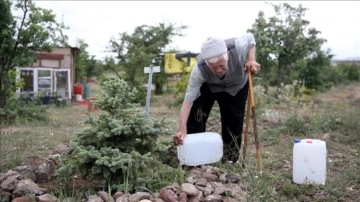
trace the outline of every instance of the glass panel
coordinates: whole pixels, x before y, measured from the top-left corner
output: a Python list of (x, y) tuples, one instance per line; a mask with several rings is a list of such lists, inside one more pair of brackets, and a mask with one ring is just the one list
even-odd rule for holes
[(24, 81), (24, 85), (22, 89), (21, 88), (21, 92), (32, 92), (34, 91), (33, 80), (34, 82), (33, 74), (33, 70), (20, 70), (20, 78)]
[(44, 92), (46, 96), (47, 95), (51, 95), (51, 84), (52, 80), (51, 75), (51, 70), (38, 70), (38, 92)]
[(51, 71), (49, 70), (38, 70), (38, 77), (51, 77)]
[(67, 71), (56, 71), (55, 76), (56, 74), (56, 83), (57, 95), (63, 98), (69, 97), (69, 90), (68, 81), (69, 75), (68, 77), (69, 72)]
[(50, 88), (51, 86), (51, 78), (47, 78), (42, 77), (38, 78), (38, 87), (41, 88)]

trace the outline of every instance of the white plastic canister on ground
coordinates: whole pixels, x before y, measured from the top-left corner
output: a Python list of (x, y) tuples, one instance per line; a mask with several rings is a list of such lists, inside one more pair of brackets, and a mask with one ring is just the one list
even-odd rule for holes
[(79, 102), (79, 101), (83, 101), (82, 96), (81, 94), (76, 94), (75, 96), (75, 100)]
[(293, 154), (293, 182), (299, 184), (315, 184), (324, 185), (326, 180), (326, 157), (327, 155), (326, 142), (321, 140), (315, 139), (303, 139), (301, 140), (297, 139), (294, 141)]
[(183, 145), (178, 145), (177, 150), (178, 158), (180, 162), (180, 165), (196, 166), (201, 165), (214, 163), (220, 161), (223, 155), (223, 143), (221, 135), (217, 133), (211, 132), (205, 132), (199, 133), (187, 134), (184, 139)]

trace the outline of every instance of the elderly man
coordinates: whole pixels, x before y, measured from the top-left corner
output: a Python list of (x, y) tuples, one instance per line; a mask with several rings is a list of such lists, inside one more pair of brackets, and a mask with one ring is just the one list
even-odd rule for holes
[(177, 133), (173, 137), (175, 145), (183, 144), (184, 137), (188, 134), (194, 133), (205, 132), (207, 119), (215, 101), (217, 100), (220, 110), (222, 129), (222, 137), (224, 145), (224, 153), (223, 160), (234, 162), (238, 161), (241, 142), (245, 108), (248, 92), (248, 76), (245, 68), (250, 68), (253, 73), (257, 73), (260, 69), (260, 65), (256, 62), (255, 40), (253, 34), (248, 33), (240, 37), (227, 39), (226, 40), (216, 37), (210, 37), (202, 44), (201, 51), (197, 58), (197, 64), (193, 69), (191, 73), (184, 100), (180, 111), (179, 126)]

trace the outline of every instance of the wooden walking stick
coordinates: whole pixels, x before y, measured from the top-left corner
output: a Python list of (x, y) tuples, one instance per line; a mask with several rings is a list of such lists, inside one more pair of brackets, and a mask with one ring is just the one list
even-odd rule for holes
[(257, 132), (257, 127), (255, 109), (255, 104), (253, 86), (253, 76), (249, 66), (247, 69), (248, 74), (248, 78), (249, 84), (247, 110), (246, 115), (245, 126), (245, 130), (243, 140), (244, 145), (243, 146), (243, 156), (244, 162), (246, 158), (247, 138), (249, 125), (250, 119), (250, 108), (253, 121), (252, 119), (253, 127), (254, 138), (256, 150), (257, 165), (259, 175), (260, 174), (262, 173), (262, 165), (260, 153), (260, 149), (258, 137)]
[(246, 153), (248, 142), (248, 131), (250, 130), (248, 130), (250, 122), (250, 115), (251, 105), (249, 100), (250, 98), (249, 91), (248, 94), (248, 101), (246, 113), (245, 126), (245, 130), (243, 136), (243, 150), (242, 154), (244, 163), (246, 163)]

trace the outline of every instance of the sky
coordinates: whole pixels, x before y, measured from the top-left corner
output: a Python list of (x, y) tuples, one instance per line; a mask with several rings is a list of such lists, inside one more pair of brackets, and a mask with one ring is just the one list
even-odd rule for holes
[[(259, 11), (264, 11), (266, 19), (275, 15), (273, 7), (264, 1), (98, 1), (68, 1), (34, 0), (35, 4), (40, 7), (52, 10), (56, 15), (58, 21), (62, 21), (71, 28), (65, 32), (69, 37), (70, 46), (76, 46), (77, 39), (83, 39), (89, 46), (87, 50), (90, 55), (94, 55), (97, 59), (101, 60), (110, 53), (105, 52), (110, 39), (124, 32), (131, 34), (136, 27), (143, 25), (157, 25), (161, 23), (171, 23), (177, 26), (189, 26), (182, 33), (186, 36), (172, 38), (173, 42), (165, 48), (170, 49), (176, 49), (182, 51), (200, 52), (201, 43), (208, 37), (213, 36), (224, 38), (240, 36), (245, 33), (247, 29), (251, 28), (257, 17)], [(300, 4), (307, 9), (304, 18), (310, 22), (309, 27), (313, 27), (321, 32), (320, 36), (328, 41), (323, 45), (323, 50), (330, 49), (335, 59), (343, 60), (356, 58), (360, 60), (360, 17), (359, 13), (360, 1), (287, 1), (295, 8)], [(266, 1), (278, 5), (283, 1)]]

